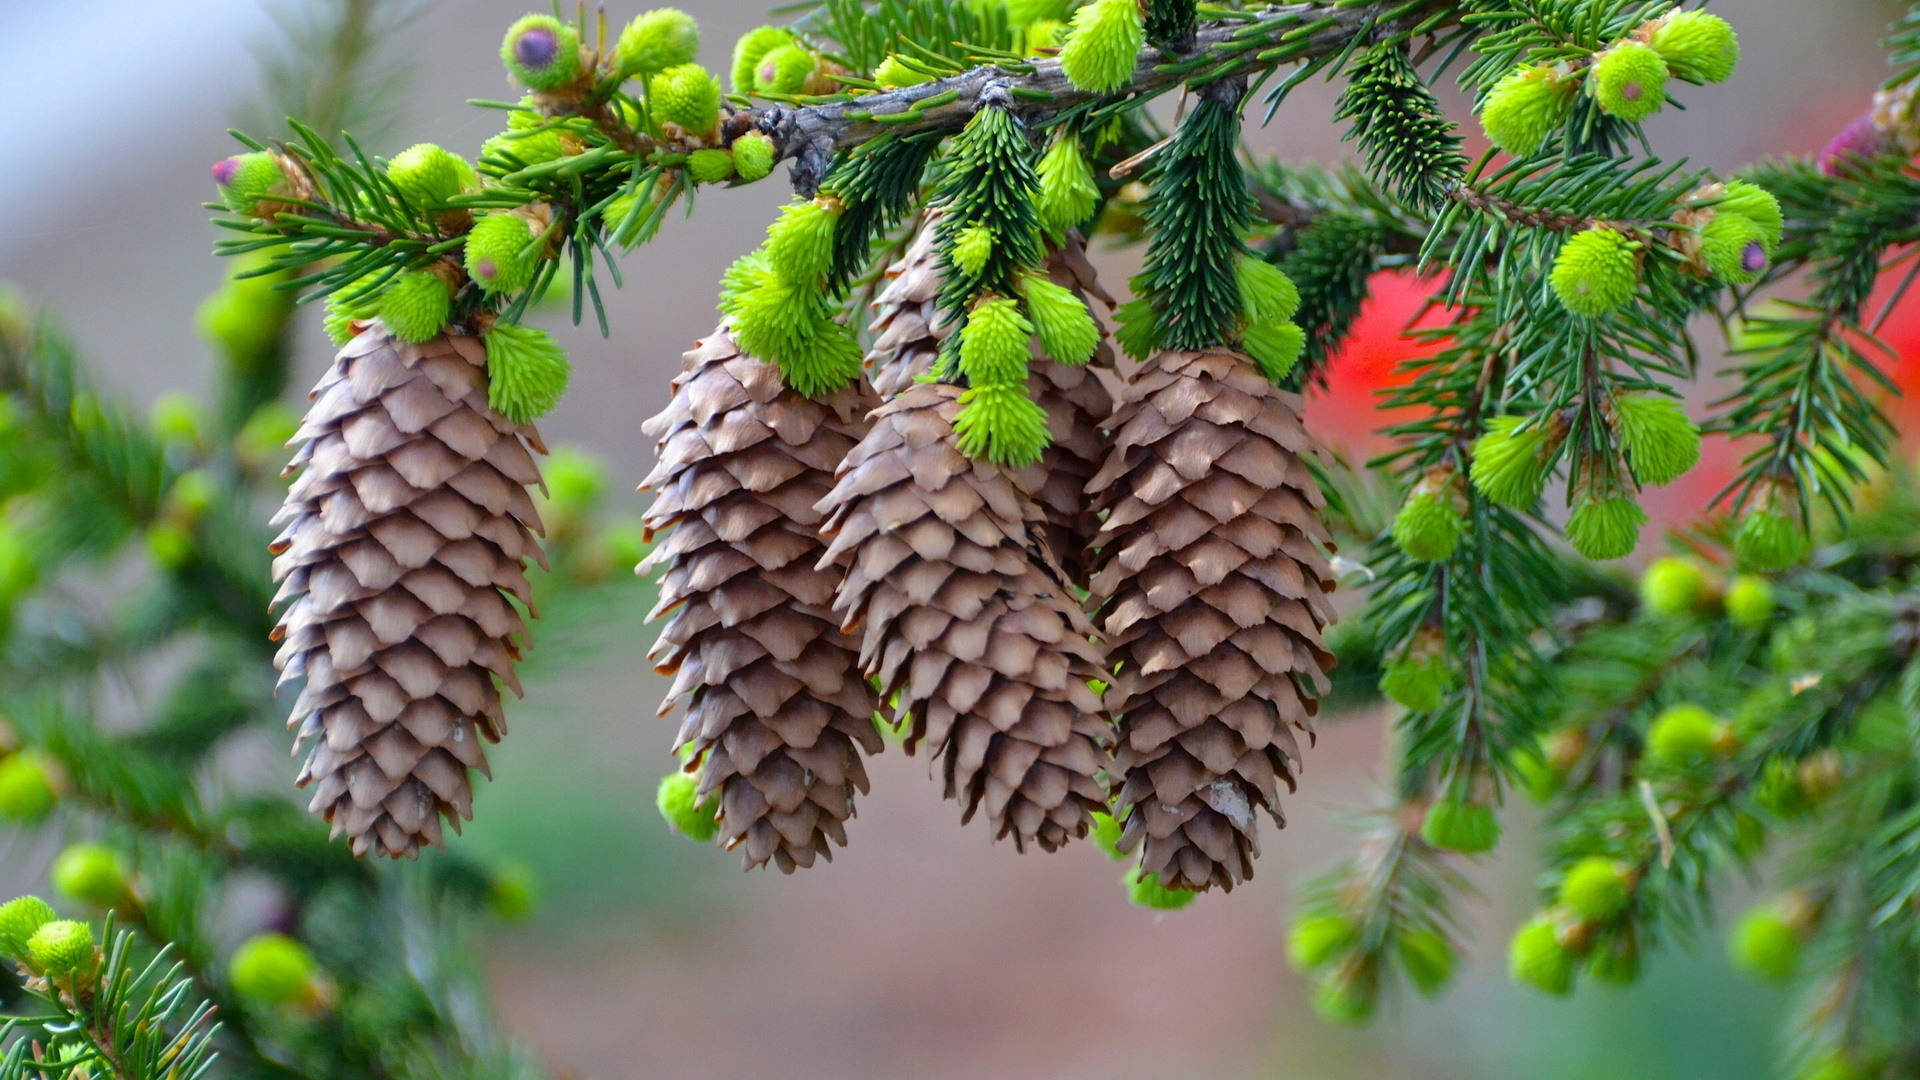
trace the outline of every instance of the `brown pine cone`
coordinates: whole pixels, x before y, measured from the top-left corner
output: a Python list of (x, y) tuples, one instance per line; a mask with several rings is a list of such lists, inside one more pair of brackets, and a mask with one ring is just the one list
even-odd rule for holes
[(774, 366), (742, 354), (724, 327), (685, 355), (671, 402), (642, 429), (659, 439), (659, 464), (641, 488), (659, 493), (646, 519), (649, 530), (673, 530), (640, 569), (666, 566), (655, 616), (674, 612), (651, 655), (660, 673), (678, 675), (661, 715), (684, 698), (688, 709), (676, 745), (693, 747), (686, 767), (699, 770), (701, 796), (719, 792), (723, 846), (743, 846), (748, 869), (772, 861), (788, 874), (831, 854), (828, 839), (844, 846), (855, 793), (869, 790), (861, 756), (884, 748), (874, 722), (879, 699), (857, 669), (856, 645), (841, 631), (831, 606), (840, 571), (816, 566), (826, 548), (817, 531), (824, 515), (814, 507), (831, 487), (834, 470), (864, 431), (873, 399), (861, 385), (816, 402), (787, 389)]
[[(1112, 410), (1112, 396), (1091, 367), (1113, 368), (1114, 354), (1104, 335), (1090, 366), (1053, 364), (1035, 346), (1027, 390), (1047, 412), (1052, 443), (1038, 462), (1014, 472), (1014, 478), (1046, 513), (1045, 539), (1070, 581), (1084, 586), (1087, 576), (1086, 550), (1100, 525), (1085, 497), (1085, 486), (1105, 458), (1105, 444), (1098, 428)], [(874, 302), (873, 347), (865, 360), (870, 380), (883, 398), (891, 398), (931, 370), (948, 330), (939, 320), (935, 297), (941, 282), (934, 245), (937, 211), (929, 215), (904, 257), (886, 271), (890, 281)], [(1084, 301), (1113, 307), (1113, 298), (1101, 288), (1078, 234), (1070, 234), (1064, 243), (1050, 252), (1045, 268), (1051, 281), (1073, 290)]]
[(966, 457), (956, 447), (952, 427), (961, 390), (950, 385), (914, 384), (874, 413), (872, 430), (846, 458), (833, 491), (820, 504), (829, 517), (822, 531), (832, 539), (825, 562), (846, 569), (835, 604), (847, 629), (863, 629), (861, 660), (887, 699), (898, 695), (894, 721), (903, 727), (909, 754), (923, 743), (940, 759), (947, 796), (962, 801), (965, 821), (984, 805), (996, 837), (1011, 836), (1018, 849), (1033, 841), (1049, 851), (1088, 831), (1091, 813), (1106, 809), (1099, 773), (1109, 766), (1110, 725), (1087, 681), (1102, 675), (1089, 624), (1037, 536), (1045, 517), (1002, 470)]
[(1274, 387), (1242, 353), (1218, 350), (1159, 353), (1132, 376), (1109, 426), (1115, 440), (1109, 459), (1088, 490), (1106, 513), (1091, 595), (1116, 670), (1106, 703), (1119, 721), (1118, 768), (1124, 851), (1145, 844), (1140, 866), (1170, 888), (1229, 888), (1251, 876), (1258, 849), (1255, 810), (1266, 809), (1282, 827), (1277, 783), (1293, 784), (1300, 753), (1292, 729), (1308, 732), (1333, 659), (1320, 635), (1332, 612), (1324, 595), (1335, 587), (1327, 558), (1313, 541), (1328, 542), (1321, 495), (1303, 457), (1315, 450), (1298, 417), (1299, 398)]
[(542, 527), (527, 487), (541, 482), (531, 451), (546, 452), (534, 427), (511, 422), (489, 408), (485, 350), (479, 338), (449, 333), (420, 346), (404, 343), (373, 322), (343, 348), (314, 391), (288, 474), (301, 470), (273, 524), (286, 526), (272, 546), (279, 601), (293, 598), (275, 630), (282, 683), (304, 676), (307, 682), (288, 720), (299, 742), (318, 736), (297, 780), (315, 786), (310, 808), (349, 836), (355, 855), (417, 856), (421, 842), (440, 843), (442, 815), (455, 826), (471, 816), (470, 768), (489, 773), (480, 740), (497, 741), (507, 730), (497, 680), (520, 692), (514, 670), (526, 629), (509, 596), (532, 608), (524, 560), (545, 559), (534, 536)]

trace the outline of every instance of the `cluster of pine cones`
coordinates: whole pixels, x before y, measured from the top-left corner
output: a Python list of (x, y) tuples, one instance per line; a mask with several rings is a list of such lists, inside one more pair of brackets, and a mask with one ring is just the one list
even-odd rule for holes
[[(897, 728), (910, 755), (924, 747), (967, 820), (984, 810), (995, 836), (1053, 851), (1111, 811), (1124, 826), (1120, 843), (1169, 889), (1229, 888), (1252, 875), (1259, 809), (1280, 819), (1279, 784), (1291, 785), (1331, 659), (1321, 639), (1333, 583), (1299, 403), (1234, 350), (1164, 351), (1121, 381), (1108, 348), (1079, 368), (1035, 358), (1029, 389), (1048, 412), (1053, 443), (1039, 463), (1011, 471), (968, 458), (955, 447), (959, 388), (923, 380), (941, 346), (933, 229), (925, 225), (878, 295), (866, 382), (817, 401), (788, 390), (774, 367), (742, 353), (724, 325), (685, 356), (669, 405), (645, 427), (660, 443), (648, 528), (665, 535), (642, 569), (663, 569), (658, 615), (671, 615), (650, 658), (676, 681), (661, 712), (685, 705), (678, 743), (703, 799), (718, 799), (721, 844), (788, 872), (831, 855), (868, 784), (862, 757), (883, 749), (877, 720)], [(524, 639), (525, 559), (541, 557), (533, 501), (539, 435), (487, 408), (483, 350), (455, 333), (416, 348), (371, 323), (345, 348), (314, 394), (275, 551), (284, 596), (282, 671), (308, 680), (290, 723), (315, 742), (300, 779), (314, 786), (313, 805), (362, 852), (410, 855), (470, 814), (469, 770), (487, 768), (480, 744), (504, 732), (499, 695)], [(1053, 250), (1046, 269), (1055, 282), (1111, 306), (1076, 238)]]

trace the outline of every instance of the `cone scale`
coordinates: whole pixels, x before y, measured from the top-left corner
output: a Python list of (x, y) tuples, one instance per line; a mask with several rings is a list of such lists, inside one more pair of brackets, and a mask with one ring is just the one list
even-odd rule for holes
[(1089, 831), (1092, 814), (1107, 806), (1100, 774), (1109, 767), (1110, 726), (1088, 681), (1101, 677), (1100, 658), (1089, 624), (1040, 538), (1047, 518), (1007, 472), (961, 454), (952, 429), (961, 389), (950, 385), (914, 383), (873, 413), (873, 428), (842, 464), (834, 490), (820, 503), (830, 544), (825, 561), (847, 573), (834, 604), (846, 628), (861, 631), (861, 664), (893, 708), (909, 754), (924, 746), (941, 771), (947, 796), (962, 802), (964, 822), (984, 809), (995, 837), (1052, 850)]
[(485, 349), (479, 338), (446, 333), (421, 345), (404, 343), (375, 321), (345, 346), (314, 390), (288, 474), (299, 473), (274, 524), (285, 528), (272, 544), (278, 603), (290, 601), (276, 627), (281, 684), (306, 679), (289, 720), (299, 744), (314, 741), (296, 782), (314, 788), (310, 808), (348, 836), (355, 855), (416, 856), (422, 843), (439, 844), (443, 817), (455, 826), (471, 816), (471, 771), (489, 772), (481, 742), (496, 742), (506, 731), (500, 686), (520, 692), (514, 670), (527, 630), (515, 602), (532, 610), (524, 562), (545, 559), (534, 536), (543, 530), (527, 488), (541, 482), (533, 454), (546, 452), (535, 429), (503, 418), (489, 407)]
[(1279, 785), (1292, 788), (1301, 757), (1296, 733), (1308, 733), (1333, 660), (1320, 635), (1332, 613), (1325, 597), (1335, 584), (1321, 545), (1329, 542), (1321, 511), (1324, 501), (1305, 463), (1314, 448), (1299, 419), (1299, 398), (1274, 387), (1249, 358), (1233, 350), (1160, 352), (1132, 376), (1107, 427), (1113, 436), (1110, 457), (1087, 489), (1105, 514), (1090, 599), (1115, 672), (1105, 702), (1119, 722), (1116, 813), (1123, 820), (1122, 850), (1140, 852), (1140, 866), (1172, 889), (1228, 889), (1252, 876), (1258, 846), (1257, 813), (1264, 810), (1280, 825)]
[(659, 440), (659, 464), (641, 488), (657, 494), (645, 521), (649, 531), (671, 531), (640, 569), (665, 568), (656, 616), (672, 613), (651, 655), (658, 672), (677, 677), (660, 713), (686, 706), (678, 740), (699, 780), (699, 793), (719, 797), (722, 846), (741, 849), (748, 869), (770, 863), (789, 873), (832, 855), (830, 843), (844, 846), (856, 795), (869, 789), (861, 755), (882, 751), (873, 718), (880, 702), (858, 669), (857, 644), (841, 631), (831, 606), (840, 571), (816, 566), (826, 548), (817, 531), (824, 516), (813, 507), (831, 488), (834, 468), (855, 445), (874, 401), (858, 384), (815, 402), (785, 387), (776, 368), (741, 352), (724, 327), (685, 355), (671, 402), (643, 428)]

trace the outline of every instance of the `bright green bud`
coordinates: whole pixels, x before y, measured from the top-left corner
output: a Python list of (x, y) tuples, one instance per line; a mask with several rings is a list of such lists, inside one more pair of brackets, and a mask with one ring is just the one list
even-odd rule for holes
[(1640, 594), (1643, 606), (1652, 614), (1664, 617), (1676, 617), (1692, 613), (1700, 602), (1707, 585), (1705, 574), (1692, 562), (1680, 558), (1666, 557), (1657, 560), (1648, 567), (1640, 581)]
[(1621, 558), (1631, 554), (1637, 545), (1640, 533), (1648, 519), (1644, 511), (1631, 496), (1620, 495), (1601, 499), (1582, 499), (1575, 505), (1566, 527), (1566, 533), (1573, 546), (1582, 556), (1595, 561)]
[(417, 344), (433, 340), (445, 326), (452, 310), (452, 292), (446, 280), (439, 274), (425, 269), (401, 273), (379, 299), (378, 317), (400, 339)]
[(1543, 804), (1549, 802), (1561, 789), (1564, 779), (1545, 758), (1535, 751), (1519, 754), (1514, 760), (1514, 766), (1519, 785), (1534, 801)]
[(1129, 871), (1123, 882), (1130, 902), (1137, 906), (1153, 910), (1168, 911), (1181, 909), (1192, 903), (1198, 894), (1187, 890), (1168, 888), (1162, 884), (1158, 875), (1154, 873), (1143, 873), (1137, 867)]
[(1046, 411), (1029, 397), (1024, 385), (984, 385), (968, 389), (959, 398), (961, 409), (954, 422), (958, 448), (966, 455), (998, 465), (1024, 466), (1038, 459), (1050, 443)]
[(754, 91), (761, 94), (794, 95), (802, 91), (817, 69), (817, 59), (813, 54), (797, 44), (788, 44), (770, 51), (759, 60), (754, 69)]
[(1511, 940), (1509, 955), (1509, 971), (1515, 981), (1557, 996), (1563, 996), (1571, 991), (1577, 966), (1577, 957), (1561, 942), (1558, 930), (1550, 918), (1540, 916), (1525, 924)]
[(1489, 430), (1474, 443), (1470, 477), (1475, 487), (1490, 501), (1516, 509), (1529, 509), (1538, 501), (1544, 482), (1551, 433), (1546, 425), (1538, 423), (1522, 428), (1528, 418), (1510, 415), (1495, 418), (1488, 424)]
[(336, 346), (342, 346), (353, 337), (351, 322), (373, 319), (378, 311), (378, 292), (373, 289), (379, 274), (372, 274), (348, 283), (327, 295), (323, 325), (330, 338)]
[(756, 71), (762, 60), (770, 53), (780, 48), (794, 44), (793, 34), (784, 28), (772, 26), (763, 26), (748, 32), (737, 41), (734, 49), (731, 71), (732, 88), (736, 94), (749, 94), (758, 89)]
[(1629, 868), (1615, 860), (1597, 855), (1583, 858), (1571, 866), (1562, 878), (1558, 893), (1559, 901), (1587, 922), (1606, 922), (1625, 911), (1631, 899)]
[(190, 395), (170, 391), (157, 399), (150, 412), (149, 425), (155, 436), (162, 442), (172, 444), (197, 445), (201, 440), (205, 426), (199, 405)]
[(71, 845), (62, 851), (53, 864), (50, 879), (56, 891), (69, 898), (106, 907), (112, 907), (129, 897), (130, 889), (119, 854), (111, 848), (101, 844), (84, 842)]
[(54, 779), (54, 765), (37, 751), (22, 751), (0, 760), (0, 818), (16, 822), (31, 823), (43, 819), (59, 801)]
[(243, 257), (232, 276), (203, 302), (196, 315), (197, 329), (210, 341), (219, 346), (236, 367), (252, 369), (276, 356), (282, 342), (297, 294), (278, 287), (292, 278), (285, 271), (250, 277), (238, 276), (268, 266), (269, 258), (258, 252)]
[(705, 148), (691, 152), (687, 166), (688, 176), (697, 183), (719, 183), (732, 178), (735, 170), (733, 155), (724, 149)]
[(176, 523), (160, 522), (147, 527), (145, 541), (148, 553), (155, 563), (164, 568), (177, 571), (185, 568), (193, 559), (195, 552), (194, 537), (189, 529)]
[(1445, 798), (1430, 804), (1421, 829), (1422, 839), (1435, 848), (1470, 854), (1490, 852), (1497, 844), (1502, 832), (1502, 827), (1493, 809), (1486, 805)]
[(40, 928), (58, 918), (57, 913), (43, 900), (36, 896), (27, 895), (14, 899), (0, 906), (0, 955), (16, 959), (26, 959), (28, 955), (28, 942)]
[(1749, 629), (1758, 629), (1767, 625), (1771, 620), (1775, 604), (1774, 590), (1770, 582), (1760, 577), (1742, 574), (1736, 577), (1726, 592), (1724, 602), (1728, 618), (1737, 625)]
[(1754, 184), (1737, 179), (1726, 182), (1724, 192), (1715, 209), (1720, 213), (1732, 213), (1748, 218), (1762, 229), (1769, 253), (1781, 240), (1784, 228), (1784, 215), (1778, 200), (1772, 193)]
[(94, 940), (90, 927), (84, 923), (68, 920), (54, 920), (43, 925), (32, 934), (27, 943), (27, 953), (33, 965), (42, 972), (56, 976), (74, 973), (90, 965), (94, 956)]
[(1797, 520), (1784, 513), (1773, 510), (1757, 510), (1750, 513), (1741, 523), (1735, 537), (1735, 550), (1742, 563), (1755, 570), (1772, 571), (1784, 569), (1804, 559), (1808, 551), (1808, 541)]
[(1521, 66), (1501, 79), (1488, 93), (1481, 111), (1481, 121), (1487, 137), (1494, 145), (1516, 157), (1525, 158), (1537, 152), (1550, 134), (1562, 125), (1570, 108), (1576, 86), (1570, 81), (1560, 80), (1550, 67), (1542, 66)]
[(1455, 551), (1465, 530), (1464, 518), (1454, 500), (1445, 492), (1415, 490), (1408, 498), (1396, 516), (1392, 532), (1395, 542), (1409, 558), (1424, 562), (1436, 562), (1448, 560)]
[(1379, 689), (1390, 700), (1413, 712), (1428, 712), (1441, 708), (1454, 685), (1454, 676), (1443, 655), (1430, 655), (1421, 657), (1403, 656), (1387, 664), (1379, 683)]
[(1550, 280), (1555, 293), (1566, 308), (1577, 315), (1595, 317), (1623, 307), (1633, 300), (1639, 285), (1639, 261), (1637, 253), (1643, 245), (1610, 228), (1591, 228), (1574, 236), (1563, 245), (1554, 263)]
[(1325, 914), (1296, 920), (1290, 930), (1288, 940), (1288, 959), (1295, 970), (1304, 973), (1313, 971), (1333, 961), (1353, 946), (1357, 940), (1357, 931), (1346, 917), (1336, 914)]
[(933, 81), (933, 76), (905, 64), (895, 56), (889, 55), (876, 68), (873, 74), (873, 81), (884, 87), (897, 88), (918, 85)]
[(671, 123), (692, 135), (703, 135), (713, 131), (718, 122), (722, 91), (718, 80), (698, 64), (687, 63), (670, 67), (656, 75), (649, 86), (649, 102), (654, 120), (662, 124)]
[(1330, 972), (1314, 982), (1313, 1007), (1317, 1015), (1327, 1022), (1356, 1026), (1363, 1024), (1372, 1017), (1378, 1002), (1378, 991), (1376, 983), (1361, 980), (1355, 972), (1342, 969)]
[(663, 778), (658, 788), (656, 802), (662, 816), (673, 829), (689, 839), (703, 843), (712, 841), (719, 834), (720, 826), (717, 816), (718, 808), (717, 800), (700, 800), (695, 777), (683, 772), (675, 772)]
[(1765, 229), (1751, 219), (1737, 213), (1719, 212), (1700, 230), (1702, 253), (1709, 269), (1716, 278), (1729, 284), (1750, 284), (1760, 279), (1770, 263), (1770, 250)]
[(1682, 769), (1701, 765), (1713, 758), (1725, 735), (1722, 724), (1711, 714), (1698, 705), (1684, 703), (1668, 707), (1658, 715), (1649, 728), (1646, 743), (1647, 755), (1651, 763), (1670, 769)]
[(1590, 77), (1595, 80), (1593, 92), (1602, 110), (1623, 120), (1637, 122), (1657, 112), (1665, 102), (1669, 69), (1659, 53), (1647, 46), (1632, 42), (1621, 42), (1601, 53)]
[(491, 137), (482, 144), (482, 158), (492, 157), (517, 160), (520, 164), (514, 168), (538, 165), (568, 156), (568, 149), (557, 131), (549, 129), (525, 134), (510, 132)]
[(476, 183), (471, 166), (460, 157), (432, 143), (421, 143), (410, 147), (392, 159), (387, 168), (388, 177), (415, 208), (432, 210)]
[(539, 905), (539, 881), (532, 869), (519, 861), (508, 861), (493, 867), (488, 879), (487, 906), (494, 916), (504, 922), (520, 922), (530, 917)]
[(764, 178), (772, 172), (776, 159), (776, 149), (770, 137), (757, 132), (751, 132), (736, 139), (731, 147), (735, 172), (742, 181), (753, 182)]
[(1102, 812), (1095, 812), (1092, 816), (1091, 838), (1095, 845), (1112, 859), (1122, 859), (1127, 856), (1118, 848), (1123, 834), (1123, 826), (1113, 815)]
[(1150, 299), (1144, 296), (1138, 297), (1120, 305), (1114, 315), (1119, 327), (1114, 338), (1128, 357), (1143, 362), (1157, 351), (1159, 344), (1159, 330), (1157, 317), (1153, 311)]
[(970, 277), (978, 277), (985, 268), (992, 255), (994, 247), (994, 238), (991, 229), (983, 225), (974, 225), (960, 230), (954, 237), (952, 252), (952, 260), (955, 266)]
[(835, 228), (842, 206), (837, 200), (816, 199), (786, 204), (779, 218), (769, 229), (765, 250), (767, 265), (775, 276), (789, 283), (813, 283), (823, 278), (832, 264)]
[(1872, 1069), (1853, 1060), (1842, 1051), (1836, 1050), (1817, 1057), (1796, 1075), (1796, 1080), (1878, 1080), (1884, 1074), (1876, 1069)]
[(1042, 228), (1055, 237), (1061, 237), (1068, 231), (1086, 222), (1093, 214), (1099, 202), (1100, 194), (1091, 164), (1086, 158), (1078, 137), (1064, 130), (1055, 136), (1038, 165), (1039, 189), (1036, 199), (1036, 208)]
[(1300, 307), (1300, 295), (1294, 283), (1278, 266), (1258, 257), (1243, 255), (1235, 261), (1236, 282), (1241, 292), (1244, 312), (1249, 323), (1280, 323), (1291, 319)]
[(1410, 929), (1399, 935), (1398, 946), (1401, 961), (1409, 978), (1421, 993), (1430, 996), (1444, 988), (1452, 980), (1458, 960), (1458, 954), (1445, 936), (1431, 929)]
[(1779, 984), (1788, 982), (1797, 971), (1802, 951), (1802, 941), (1796, 928), (1772, 905), (1763, 905), (1746, 911), (1733, 928), (1728, 941), (1729, 955), (1734, 967), (1761, 981)]
[(536, 90), (554, 89), (572, 82), (579, 71), (579, 42), (572, 27), (552, 16), (529, 14), (514, 23), (508, 31), (501, 48), (501, 58), (511, 77), (524, 86)]
[(606, 527), (601, 538), (613, 565), (625, 567), (636, 567), (646, 556), (651, 549), (644, 523), (634, 520), (614, 522)]
[(255, 216), (258, 202), (280, 193), (286, 177), (272, 152), (258, 151), (229, 157), (215, 164), (213, 174), (225, 204), (236, 213)]
[(1614, 426), (1622, 446), (1630, 456), (1633, 473), (1644, 483), (1659, 485), (1670, 483), (1691, 469), (1700, 460), (1701, 432), (1688, 418), (1680, 403), (1668, 397), (1650, 394), (1621, 394), (1612, 399)]
[(1304, 352), (1306, 342), (1304, 329), (1291, 322), (1249, 324), (1243, 332), (1241, 345), (1262, 373), (1272, 382), (1279, 383), (1288, 376)]
[(287, 1004), (305, 999), (312, 995), (319, 968), (310, 951), (300, 942), (283, 934), (268, 932), (254, 935), (241, 944), (229, 961), (228, 975), (231, 985), (241, 997), (269, 1005)]
[(1023, 386), (1028, 375), (1029, 343), (1035, 329), (1021, 312), (1018, 303), (1008, 299), (988, 299), (974, 306), (961, 332), (960, 368), (973, 386), (1002, 385)]
[(485, 336), (490, 407), (514, 423), (528, 423), (550, 412), (564, 394), (569, 381), (570, 365), (564, 353), (545, 331), (504, 321), (495, 323)]
[(1724, 18), (1701, 11), (1676, 11), (1658, 23), (1651, 35), (1649, 44), (1662, 58), (1673, 75), (1697, 83), (1722, 83), (1731, 76), (1740, 58), (1740, 47), (1734, 30)]
[(1119, 90), (1129, 83), (1136, 67), (1138, 55), (1145, 43), (1144, 21), (1136, 0), (1094, 0), (1075, 11), (1060, 58), (1063, 71), (1074, 86), (1084, 91), (1106, 93)]
[(268, 401), (255, 410), (233, 439), (235, 454), (251, 468), (264, 468), (281, 460), (301, 421), (301, 415), (284, 402)]
[(616, 65), (622, 76), (650, 75), (694, 60), (700, 44), (700, 34), (695, 18), (676, 8), (662, 8), (643, 13), (632, 20), (623, 30), (618, 39), (614, 55)]
[(533, 247), (536, 234), (532, 222), (515, 213), (499, 212), (481, 216), (474, 224), (465, 241), (465, 268), (470, 278), (490, 294), (515, 293), (531, 283), (538, 260)]
[(1098, 349), (1101, 332), (1086, 304), (1072, 291), (1038, 274), (1028, 274), (1020, 279), (1019, 286), (1045, 355), (1054, 362), (1069, 365), (1080, 365), (1088, 362)]

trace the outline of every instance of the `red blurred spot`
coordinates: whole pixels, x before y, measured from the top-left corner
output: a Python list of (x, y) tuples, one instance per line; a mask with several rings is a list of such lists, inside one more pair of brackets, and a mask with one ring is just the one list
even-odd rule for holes
[(1309, 392), (1304, 419), (1316, 436), (1357, 464), (1391, 445), (1382, 430), (1419, 413), (1417, 409), (1383, 409), (1381, 392), (1407, 383), (1412, 375), (1400, 369), (1406, 360), (1438, 353), (1440, 346), (1412, 341), (1402, 335), (1418, 320), (1425, 326), (1444, 324), (1445, 314), (1437, 309), (1422, 315), (1429, 299), (1440, 287), (1440, 278), (1422, 279), (1406, 271), (1382, 271), (1371, 278), (1368, 298), (1343, 348), (1328, 361), (1324, 386)]

